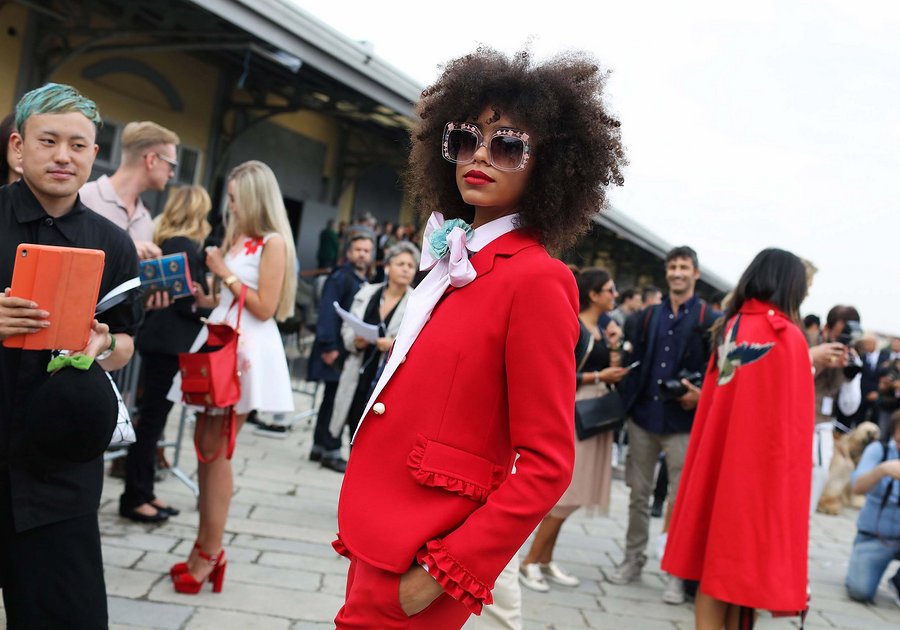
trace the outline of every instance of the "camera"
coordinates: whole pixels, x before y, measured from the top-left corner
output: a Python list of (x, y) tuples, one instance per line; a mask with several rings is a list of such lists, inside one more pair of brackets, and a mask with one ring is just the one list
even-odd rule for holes
[[(836, 341), (848, 347), (853, 347), (863, 338), (863, 332), (859, 321), (855, 320), (846, 320), (841, 334), (837, 337)], [(852, 361), (842, 369), (846, 379), (851, 380), (862, 371), (862, 367), (861, 363), (856, 363)]]
[(663, 401), (670, 401), (679, 398), (688, 392), (688, 388), (681, 382), (682, 379), (686, 380), (695, 386), (700, 387), (702, 383), (703, 375), (699, 372), (689, 372), (688, 370), (682, 369), (677, 375), (675, 379), (670, 379), (665, 381), (660, 384), (660, 396)]
[(851, 347), (861, 340), (863, 336), (863, 332), (859, 321), (855, 320), (844, 321), (844, 326), (836, 341), (846, 346)]

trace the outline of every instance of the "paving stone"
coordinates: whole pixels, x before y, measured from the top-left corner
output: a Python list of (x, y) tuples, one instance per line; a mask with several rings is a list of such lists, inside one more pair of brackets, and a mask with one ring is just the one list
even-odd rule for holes
[(134, 599), (139, 599), (145, 596), (156, 582), (164, 577), (159, 573), (109, 566), (105, 566), (104, 575), (108, 595)]
[(174, 548), (181, 540), (170, 536), (142, 532), (131, 531), (118, 535), (103, 534), (102, 541), (104, 545), (115, 547), (122, 547), (144, 551), (168, 551)]
[(332, 558), (325, 558), (315, 557), (299, 554), (293, 554), (267, 551), (261, 553), (257, 562), (262, 565), (303, 570), (338, 575), (345, 578), (349, 564), (347, 560), (335, 553)]
[(102, 555), (104, 566), (131, 567), (135, 565), (143, 556), (146, 552), (139, 549), (124, 547), (119, 547), (102, 544)]
[(524, 619), (568, 625), (573, 627), (584, 628), (589, 627), (581, 611), (578, 609), (557, 605), (550, 603), (544, 603), (534, 598), (523, 598), (523, 607), (522, 614)]
[(179, 630), (193, 613), (195, 608), (189, 606), (159, 603), (116, 597), (108, 597), (109, 618), (111, 623), (111, 628), (118, 626), (124, 628), (148, 628), (170, 630)]
[(233, 563), (229, 561), (227, 568), (227, 575), (229, 580), (233, 580), (250, 583), (313, 592), (320, 590), (322, 579), (322, 574), (312, 572), (263, 566), (257, 564)]
[[(318, 593), (305, 597), (298, 597), (298, 591), (226, 580), (224, 591), (225, 595), (212, 593), (210, 587), (204, 587), (198, 595), (191, 596), (191, 603), (197, 606), (282, 617), (297, 620), (328, 622), (332, 620), (343, 603), (342, 597)], [(175, 603), (182, 603), (186, 595), (175, 593), (169, 583), (157, 583), (148, 596), (148, 600)]]
[(204, 608), (198, 608), (183, 630), (221, 630), (225, 628), (230, 628), (244, 630), (289, 630), (291, 623), (289, 619), (274, 617), (267, 615), (252, 614)]

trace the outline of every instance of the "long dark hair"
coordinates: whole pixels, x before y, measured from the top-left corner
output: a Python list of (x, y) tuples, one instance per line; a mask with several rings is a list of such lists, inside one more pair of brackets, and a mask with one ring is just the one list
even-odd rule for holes
[(786, 314), (800, 327), (801, 323), (799, 310), (808, 290), (806, 268), (802, 260), (791, 252), (775, 248), (768, 248), (761, 251), (753, 260), (741, 276), (724, 316), (717, 321), (712, 330), (713, 339), (719, 339), (725, 325), (741, 308), (747, 300), (755, 299), (771, 304)]

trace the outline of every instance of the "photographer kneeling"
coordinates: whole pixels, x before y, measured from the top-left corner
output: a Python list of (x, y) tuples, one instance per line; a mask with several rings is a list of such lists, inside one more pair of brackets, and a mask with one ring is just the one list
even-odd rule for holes
[[(900, 559), (900, 452), (900, 409), (891, 414), (890, 429), (886, 440), (874, 442), (866, 448), (851, 478), (853, 493), (866, 495), (866, 500), (857, 522), (857, 535), (854, 541), (845, 582), (849, 598), (866, 603), (873, 599), (882, 576), (893, 559)], [(889, 581), (896, 604), (900, 605), (900, 569)]]

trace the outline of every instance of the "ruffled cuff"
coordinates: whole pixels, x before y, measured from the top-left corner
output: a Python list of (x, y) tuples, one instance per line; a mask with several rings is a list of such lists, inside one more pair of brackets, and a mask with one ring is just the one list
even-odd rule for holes
[(442, 587), (450, 596), (459, 601), (474, 614), (480, 615), (483, 605), (488, 605), (493, 603), (491, 590), (453, 558), (440, 539), (436, 539), (426, 543), (425, 547), (417, 552), (417, 563), (427, 566), (429, 573)]
[(337, 537), (331, 544), (333, 548), (338, 554), (352, 560), (352, 554), (346, 546), (341, 539), (339, 534), (337, 534)]

